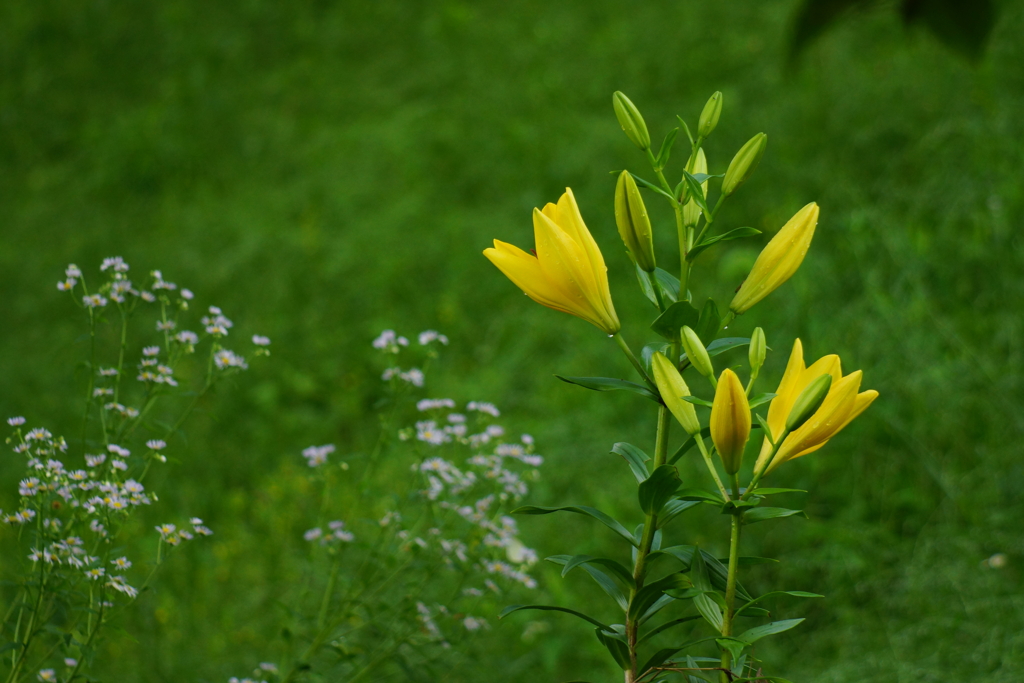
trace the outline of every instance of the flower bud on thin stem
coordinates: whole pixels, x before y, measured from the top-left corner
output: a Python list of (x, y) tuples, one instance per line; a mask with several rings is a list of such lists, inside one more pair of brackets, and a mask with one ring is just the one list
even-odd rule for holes
[(721, 114), (723, 101), (722, 93), (717, 91), (709, 98), (700, 115), (698, 126), (698, 137), (705, 140), (713, 131), (717, 125)]
[(750, 177), (757, 166), (765, 150), (767, 143), (767, 135), (763, 133), (758, 133), (742, 146), (730, 163), (726, 172), (721, 189), (723, 196), (730, 196), (744, 182)]
[(739, 379), (731, 369), (725, 369), (720, 377), (713, 404), (710, 421), (711, 437), (722, 460), (724, 468), (730, 476), (738, 472), (742, 463), (743, 453), (752, 428), (750, 408), (745, 391)]
[(693, 405), (682, 398), (686, 396), (691, 396), (691, 392), (678, 370), (672, 362), (659, 351), (653, 355), (651, 363), (655, 381), (661, 395), (661, 399), (687, 432), (692, 435), (699, 433), (701, 428)]
[(756, 378), (765, 360), (767, 351), (765, 334), (762, 328), (758, 327), (752, 332), (748, 349), (748, 357), (751, 373), (751, 379)]
[(707, 351), (705, 347), (694, 330), (688, 326), (683, 326), (680, 333), (682, 346), (691, 364), (699, 373), (707, 378), (717, 387), (717, 381), (714, 374), (714, 369)]
[(637, 108), (627, 96), (619, 90), (613, 94), (613, 105), (616, 116), (620, 125), (627, 136), (640, 150), (650, 150), (650, 137), (644, 120)]
[(829, 392), (833, 379), (832, 374), (823, 374), (808, 384), (796, 399), (784, 425), (788, 431), (794, 431), (800, 428), (821, 406)]
[(620, 175), (616, 184), (614, 208), (615, 218), (620, 236), (638, 266), (643, 270), (649, 273), (654, 271), (656, 267), (651, 223), (645, 206), (635, 181), (630, 173), (624, 170)]

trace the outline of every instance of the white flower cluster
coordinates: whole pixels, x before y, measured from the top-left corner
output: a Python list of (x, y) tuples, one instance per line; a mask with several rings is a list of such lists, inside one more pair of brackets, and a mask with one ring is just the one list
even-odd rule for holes
[(302, 455), (307, 461), (308, 467), (315, 468), (327, 462), (328, 456), (336, 450), (334, 444), (327, 444), (319, 446), (312, 446), (308, 447), (302, 451)]
[(354, 534), (344, 528), (345, 526), (344, 521), (336, 520), (328, 523), (326, 532), (322, 527), (315, 527), (307, 531), (303, 535), (304, 539), (309, 542), (318, 542), (323, 546), (331, 545), (343, 542), (345, 543), (352, 542), (355, 538)]
[(253, 671), (252, 676), (240, 679), (236, 677), (232, 677), (228, 679), (228, 683), (267, 683), (264, 677), (269, 676), (276, 676), (279, 672), (278, 668), (275, 664), (268, 662), (264, 662), (259, 664), (257, 668)]

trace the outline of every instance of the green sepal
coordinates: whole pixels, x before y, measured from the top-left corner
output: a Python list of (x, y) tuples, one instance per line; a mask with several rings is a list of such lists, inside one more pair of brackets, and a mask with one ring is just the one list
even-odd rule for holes
[(695, 327), (699, 320), (699, 312), (687, 301), (678, 301), (666, 309), (650, 326), (652, 330), (669, 341), (675, 342), (679, 341), (680, 329), (685, 325)]
[(632, 545), (638, 547), (638, 543), (624, 526), (612, 517), (592, 507), (583, 506), (544, 507), (538, 506), (522, 506), (512, 511), (511, 514), (542, 515), (563, 511), (589, 516), (597, 520), (624, 538)]
[(689, 262), (693, 262), (703, 251), (718, 243), (761, 234), (761, 231), (751, 227), (740, 227), (718, 235), (704, 238), (701, 242), (693, 246), (687, 254), (686, 259)]
[(646, 480), (650, 475), (645, 462), (651, 459), (645, 452), (629, 443), (621, 442), (614, 444), (611, 453), (616, 454), (625, 459), (635, 477), (638, 483)]
[(672, 148), (679, 130), (678, 128), (674, 128), (666, 135), (656, 159), (655, 167), (660, 171), (666, 166), (669, 160)]
[[(668, 464), (674, 464), (684, 454), (696, 446), (696, 436), (691, 435), (674, 453), (667, 461)], [(700, 436), (703, 438), (709, 438), (710, 434), (710, 428), (708, 427), (700, 430)]]
[(542, 605), (513, 605), (506, 607), (498, 616), (499, 620), (514, 612), (522, 610), (558, 611), (568, 613), (583, 619), (600, 628), (610, 630), (610, 627), (589, 616), (575, 610), (556, 606)]
[(646, 514), (653, 514), (659, 512), (681, 485), (681, 480), (675, 465), (661, 465), (644, 481), (639, 484), (638, 491), (638, 500), (642, 511)]
[(612, 631), (596, 628), (595, 633), (598, 639), (608, 650), (616, 662), (623, 670), (627, 670), (631, 668), (628, 645), (618, 634)]
[(742, 520), (744, 524), (750, 524), (762, 521), (788, 517), (796, 515), (807, 517), (805, 511), (774, 507), (759, 507), (748, 511), (744, 514)]
[(762, 393), (755, 396), (749, 400), (749, 407), (752, 409), (769, 402), (777, 396), (777, 393), (767, 392), (766, 393)]
[(698, 337), (705, 346), (715, 339), (720, 328), (721, 318), (718, 308), (713, 299), (709, 298), (702, 308), (697, 326), (693, 328)]
[(795, 619), (783, 620), (759, 626), (752, 628), (737, 636), (737, 638), (751, 644), (764, 637), (786, 631), (795, 627), (805, 620), (804, 618), (799, 618)]
[(556, 375), (554, 376), (562, 381), (596, 391), (626, 391), (643, 396), (659, 404), (661, 403), (660, 397), (648, 388), (640, 384), (621, 379), (598, 377), (568, 377)]

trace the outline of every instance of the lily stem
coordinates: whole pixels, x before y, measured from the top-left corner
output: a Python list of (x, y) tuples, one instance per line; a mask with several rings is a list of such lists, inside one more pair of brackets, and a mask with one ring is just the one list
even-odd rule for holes
[(656, 389), (656, 385), (646, 371), (643, 366), (633, 353), (629, 346), (623, 338), (620, 333), (616, 333), (613, 338), (617, 344), (627, 357), (633, 366), (643, 379), (652, 389)]

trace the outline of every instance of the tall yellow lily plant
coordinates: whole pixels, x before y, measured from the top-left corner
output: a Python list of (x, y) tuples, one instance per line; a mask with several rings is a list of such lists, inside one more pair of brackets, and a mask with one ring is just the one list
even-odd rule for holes
[[(631, 259), (621, 265), (633, 270), (642, 290), (655, 309), (650, 329), (663, 339), (647, 346), (639, 358), (622, 338), (620, 321), (613, 305), (604, 257), (584, 221), (571, 190), (533, 214), (535, 249), (532, 253), (498, 240), (483, 253), (522, 291), (539, 304), (583, 318), (613, 338), (638, 373), (640, 383), (613, 377), (559, 377), (565, 381), (595, 391), (628, 391), (650, 400), (658, 410), (652, 457), (635, 445), (617, 442), (611, 451), (624, 459), (637, 482), (636, 497), (643, 523), (635, 528), (587, 506), (524, 507), (512, 512), (523, 514), (576, 513), (604, 525), (632, 549), (621, 559), (574, 554), (548, 557), (566, 574), (580, 566), (607, 593), (621, 617), (610, 623), (566, 606), (512, 605), (501, 616), (526, 608), (567, 612), (588, 621), (628, 683), (656, 683), (667, 672), (688, 673), (700, 648), (717, 647), (717, 673), (722, 682), (763, 679), (763, 665), (751, 648), (755, 641), (796, 626), (802, 619), (775, 620), (740, 632), (737, 619), (770, 617), (762, 602), (775, 593), (754, 597), (739, 582), (741, 530), (751, 523), (797, 516), (801, 511), (761, 504), (788, 490), (762, 487), (761, 480), (783, 464), (822, 448), (876, 399), (876, 390), (861, 391), (862, 371), (843, 375), (838, 355), (825, 356), (807, 367), (800, 339), (796, 340), (780, 384), (773, 394), (753, 394), (769, 349), (763, 329), (757, 326), (748, 337), (722, 337), (724, 329), (795, 275), (808, 252), (820, 217), (817, 203), (807, 203), (768, 241), (746, 278), (740, 283), (723, 316), (713, 299), (696, 306), (690, 274), (694, 262), (707, 251), (736, 239), (758, 237), (758, 229), (721, 227), (736, 219), (718, 215), (726, 199), (750, 180), (767, 147), (767, 135), (758, 132), (715, 174), (704, 144), (716, 127), (723, 108), (722, 93), (715, 93), (702, 110), (695, 133), (679, 118), (689, 147), (676, 183), (670, 182), (666, 170), (679, 130), (670, 130), (657, 152), (639, 108), (620, 91), (613, 95), (613, 107), (622, 130), (650, 162), (653, 179), (617, 170), (613, 220)], [(729, 519), (727, 562), (694, 544), (674, 544), (671, 522), (695, 505), (716, 505)], [(679, 276), (657, 266), (674, 260), (655, 254), (654, 228), (641, 194), (666, 200), (674, 211)], [(716, 490), (712, 492), (684, 483), (676, 463), (693, 449), (699, 452)], [(680, 643), (671, 636), (673, 626), (702, 619), (709, 637)], [(746, 385), (727, 353), (748, 346)], [(670, 449), (672, 421), (682, 425), (678, 448)], [(762, 443), (756, 458), (743, 458), (752, 439)], [(713, 188), (719, 189), (716, 202), (709, 202)], [(672, 560), (652, 564), (655, 556)], [(766, 417), (757, 411), (767, 404)], [(699, 395), (710, 391), (713, 401)]]

